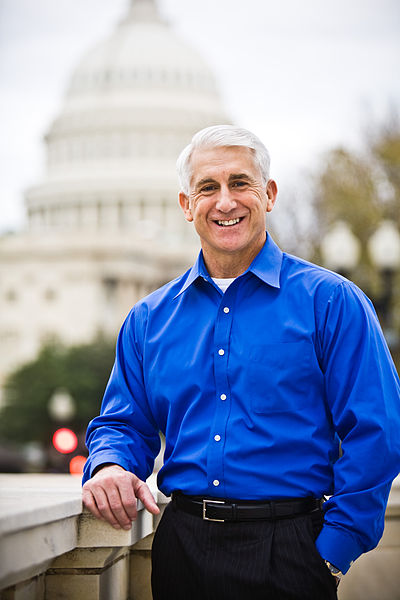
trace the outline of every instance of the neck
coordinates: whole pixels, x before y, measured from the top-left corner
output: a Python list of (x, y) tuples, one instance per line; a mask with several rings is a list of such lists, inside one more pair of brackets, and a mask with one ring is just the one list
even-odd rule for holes
[(219, 264), (214, 266), (210, 266), (210, 265), (206, 258), (204, 258), (207, 269), (211, 277), (220, 279), (229, 278), (235, 278), (242, 274), (248, 267), (244, 268), (240, 265), (230, 264), (223, 265)]
[(246, 253), (234, 254), (220, 252), (216, 255), (203, 246), (203, 257), (207, 270), (211, 277), (220, 278), (235, 278), (245, 272), (259, 252), (264, 244), (265, 240), (260, 247), (254, 247)]

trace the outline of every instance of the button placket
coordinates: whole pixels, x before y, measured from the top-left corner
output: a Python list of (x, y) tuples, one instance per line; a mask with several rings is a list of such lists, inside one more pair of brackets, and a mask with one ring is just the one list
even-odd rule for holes
[(224, 483), (221, 478), (224, 471), (224, 456), (226, 440), (226, 431), (230, 408), (228, 401), (228, 392), (229, 386), (227, 374), (229, 358), (229, 353), (230, 335), (232, 319), (232, 304), (227, 302), (226, 292), (220, 303), (215, 323), (214, 339), (215, 349), (215, 371), (215, 383), (217, 403), (215, 415), (211, 431), (211, 441), (208, 452), (208, 471), (209, 477), (212, 487), (220, 487), (223, 494)]

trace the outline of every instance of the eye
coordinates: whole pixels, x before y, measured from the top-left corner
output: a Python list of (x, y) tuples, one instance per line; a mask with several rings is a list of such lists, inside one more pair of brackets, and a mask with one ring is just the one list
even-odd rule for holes
[(203, 193), (209, 193), (213, 192), (216, 188), (217, 186), (214, 184), (208, 184), (200, 189), (200, 192)]
[(238, 181), (233, 182), (232, 187), (243, 187), (247, 185), (248, 183), (249, 182), (245, 181), (240, 180)]

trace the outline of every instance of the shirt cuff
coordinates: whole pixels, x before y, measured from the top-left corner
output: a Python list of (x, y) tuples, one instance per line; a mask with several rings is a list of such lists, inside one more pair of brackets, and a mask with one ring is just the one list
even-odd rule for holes
[(129, 462), (125, 458), (118, 454), (109, 452), (102, 452), (100, 455), (88, 461), (85, 466), (83, 478), (81, 483), (83, 484), (92, 477), (95, 469), (102, 465), (107, 463), (111, 463), (116, 464), (122, 467), (127, 471), (131, 471), (131, 466)]
[(323, 559), (328, 561), (337, 568), (344, 574), (348, 571), (353, 562), (361, 555), (363, 551), (352, 535), (341, 528), (324, 525), (316, 541), (316, 547)]

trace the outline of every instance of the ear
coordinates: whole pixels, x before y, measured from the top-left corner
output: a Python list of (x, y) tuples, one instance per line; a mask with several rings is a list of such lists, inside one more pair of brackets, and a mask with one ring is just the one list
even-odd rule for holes
[(179, 192), (179, 203), (182, 209), (184, 214), (187, 221), (192, 222), (193, 220), (192, 211), (191, 213), (189, 199), (183, 192)]
[(266, 189), (267, 199), (266, 212), (271, 212), (275, 204), (275, 203), (277, 196), (278, 190), (276, 182), (274, 180), (270, 179), (267, 183)]

